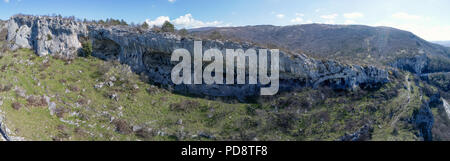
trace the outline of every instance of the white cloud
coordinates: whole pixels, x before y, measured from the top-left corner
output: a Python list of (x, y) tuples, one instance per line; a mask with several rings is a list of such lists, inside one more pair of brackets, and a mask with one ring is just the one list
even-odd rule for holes
[(206, 27), (219, 26), (223, 26), (223, 22), (220, 21), (204, 22), (194, 19), (191, 14), (186, 14), (185, 16), (181, 16), (173, 21), (176, 26), (179, 26), (183, 28), (193, 28)]
[(305, 15), (301, 13), (295, 13), (295, 16), (298, 17), (303, 17)]
[(146, 22), (151, 26), (155, 25), (156, 26), (161, 26), (166, 21), (168, 21), (174, 24), (177, 28), (181, 29), (182, 28), (191, 28), (210, 27), (216, 27), (229, 26), (229, 24), (223, 24), (223, 22), (219, 21), (204, 22), (199, 20), (194, 19), (192, 15), (190, 14), (186, 14), (186, 15), (178, 17), (178, 18), (171, 20), (169, 17), (165, 16), (161, 16), (157, 18), (154, 20), (147, 19)]
[(353, 20), (347, 20), (343, 23), (346, 24), (355, 24), (357, 23)]
[(409, 13), (399, 12), (398, 12), (394, 14), (393, 13), (392, 17), (397, 19), (410, 20), (418, 20), (423, 18), (422, 16), (407, 14)]
[(372, 26), (387, 26), (403, 30), (409, 31), (426, 40), (430, 41), (445, 40), (449, 40), (450, 38), (450, 25), (443, 25), (439, 26), (433, 25), (429, 25), (425, 23), (419, 23), (421, 22), (413, 23), (408, 23), (388, 22), (379, 22)]
[(327, 24), (335, 24), (335, 21), (333, 20), (328, 20), (323, 23)]
[(276, 17), (280, 19), (282, 19), (286, 16), (283, 14), (277, 14)]
[(167, 0), (171, 3), (173, 3), (177, 0)]
[(300, 13), (295, 13), (295, 17), (296, 16), (293, 20), (292, 18), (291, 21), (293, 23), (299, 24), (304, 22), (302, 21), (304, 21), (302, 17), (304, 17), (304, 14)]
[[(2, 0), (6, 3), (10, 3), (12, 1), (10, 0)], [(16, 0), (16, 2), (21, 2), (23, 0)]]
[(334, 19), (339, 16), (338, 15), (338, 14), (332, 14), (328, 15), (324, 15), (320, 16), (321, 18), (326, 19), (331, 19), (329, 20)]
[(364, 17), (364, 14), (358, 12), (354, 12), (352, 13), (345, 13), (344, 16), (345, 18), (350, 19), (356, 19)]
[(392, 19), (388, 19), (374, 24), (373, 26), (387, 26), (403, 30), (409, 31), (424, 39), (429, 41), (442, 40), (450, 40), (450, 24), (436, 23), (432, 18), (419, 15), (410, 14), (405, 12), (398, 12), (391, 15)]
[(324, 15), (320, 16), (321, 18), (327, 20), (323, 23), (328, 24), (333, 24), (335, 23), (334, 19), (335, 19), (340, 15), (336, 14), (331, 14), (329, 15)]
[(303, 21), (303, 19), (301, 17), (297, 17), (293, 19), (290, 21), (293, 23), (302, 23)]
[(149, 26), (161, 26), (163, 25), (165, 21), (169, 21), (170, 23), (170, 18), (166, 16), (161, 16), (159, 17), (154, 20), (147, 19), (146, 22)]

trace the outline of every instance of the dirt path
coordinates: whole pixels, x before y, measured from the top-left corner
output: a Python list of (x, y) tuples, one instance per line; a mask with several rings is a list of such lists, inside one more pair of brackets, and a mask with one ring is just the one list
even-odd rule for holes
[(407, 87), (407, 101), (406, 99), (405, 104), (402, 105), (400, 110), (402, 111), (398, 114), (398, 115), (394, 117), (393, 121), (391, 122), (391, 126), (392, 128), (395, 127), (396, 124), (402, 115), (406, 112), (408, 108), (407, 108), (408, 106), (411, 102), (411, 82), (409, 80), (409, 74), (407, 74), (405, 78), (406, 79)]

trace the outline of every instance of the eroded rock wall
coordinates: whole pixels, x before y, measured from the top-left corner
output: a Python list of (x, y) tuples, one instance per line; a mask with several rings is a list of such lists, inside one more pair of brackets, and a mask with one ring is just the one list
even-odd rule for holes
[(26, 48), (33, 49), (39, 56), (52, 55), (57, 55), (69, 57), (76, 56), (77, 52), (82, 46), (78, 37), (87, 35), (88, 31), (85, 24), (70, 19), (58, 17), (38, 16), (30, 16), (18, 15), (12, 17), (8, 22), (8, 29), (7, 42), (8, 40), (10, 50), (15, 50), (21, 48)]
[[(27, 48), (34, 49), (38, 55), (53, 55), (74, 56), (81, 47), (80, 37), (88, 37), (93, 46), (93, 55), (106, 60), (115, 59), (130, 66), (136, 72), (148, 75), (151, 81), (181, 93), (215, 96), (236, 96), (242, 98), (259, 95), (260, 85), (174, 85), (170, 77), (172, 68), (177, 63), (170, 61), (171, 53), (178, 48), (188, 49), (193, 55), (194, 39), (184, 38), (168, 33), (157, 33), (149, 31), (143, 32), (131, 27), (121, 26), (108, 27), (98, 26), (90, 26), (73, 20), (54, 17), (44, 17), (22, 16), (18, 15), (11, 18), (8, 25), (8, 41), (10, 49)], [(281, 91), (309, 86), (312, 87), (329, 86), (335, 89), (352, 89), (356, 87), (376, 87), (389, 81), (388, 74), (385, 70), (370, 66), (365, 67), (354, 65), (348, 65), (330, 60), (316, 60), (301, 54), (288, 54), (280, 51), (280, 87)], [(217, 48), (225, 54), (225, 49), (259, 49), (258, 47), (245, 44), (207, 40), (203, 40), (203, 51), (213, 48)]]
[[(183, 38), (170, 34), (161, 34), (150, 32), (142, 33), (138, 33), (127, 27), (107, 28), (95, 27), (90, 30), (90, 37), (93, 41), (94, 51), (95, 56), (105, 59), (117, 59), (121, 62), (130, 65), (136, 72), (146, 72), (156, 83), (171, 86), (180, 91), (188, 91), (195, 94), (201, 94), (222, 96), (247, 95), (251, 96), (257, 94), (259, 85), (248, 85), (236, 86), (214, 85), (208, 86), (204, 85), (198, 86), (175, 86), (171, 83), (170, 74), (172, 68), (175, 64), (170, 61), (171, 53), (175, 50), (180, 48), (187, 49), (192, 55), (194, 48), (194, 39)], [(331, 60), (321, 61), (310, 58), (302, 54), (287, 54), (280, 51), (280, 85), (282, 90), (287, 89), (300, 88), (306, 86), (318, 87), (321, 86), (329, 86), (336, 89), (347, 89), (359, 86), (370, 87), (386, 83), (388, 76), (387, 72), (371, 66), (363, 67), (355, 65), (347, 65)], [(213, 48), (220, 49), (224, 55), (227, 49), (260, 49), (258, 47), (247, 44), (206, 40), (203, 43), (203, 51)]]

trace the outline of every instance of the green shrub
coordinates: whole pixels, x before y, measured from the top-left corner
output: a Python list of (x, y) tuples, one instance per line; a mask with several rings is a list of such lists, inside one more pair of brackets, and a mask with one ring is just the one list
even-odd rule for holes
[(92, 42), (90, 41), (86, 41), (82, 43), (82, 49), (81, 56), (85, 57), (89, 57), (91, 56), (93, 51)]
[(47, 34), (47, 41), (51, 41), (52, 40), (52, 36), (49, 34)]
[(129, 134), (133, 132), (132, 129), (132, 127), (124, 120), (118, 119), (116, 119), (112, 121), (112, 124), (115, 125), (116, 129), (116, 133), (117, 132), (121, 134)]
[(214, 31), (209, 35), (209, 39), (215, 40), (219, 40), (223, 38), (223, 37), (218, 31)]
[(440, 88), (445, 91), (450, 91), (450, 73), (433, 73), (428, 75), (428, 81), (432, 84)]
[(12, 105), (13, 109), (18, 110), (21, 108), (22, 108), (22, 104), (18, 102), (14, 102)]
[(141, 27), (142, 29), (147, 30), (148, 30), (150, 26), (145, 22), (141, 25)]
[(175, 29), (174, 25), (167, 21), (165, 21), (161, 28), (163, 32), (169, 32), (173, 33), (175, 30)]

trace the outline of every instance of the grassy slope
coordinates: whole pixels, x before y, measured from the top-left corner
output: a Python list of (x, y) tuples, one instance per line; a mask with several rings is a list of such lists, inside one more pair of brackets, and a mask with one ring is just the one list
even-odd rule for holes
[[(387, 84), (377, 91), (367, 92), (368, 91), (348, 92), (333, 92), (329, 90), (314, 90), (308, 89), (294, 94), (290, 93), (269, 102), (266, 106), (278, 106), (286, 111), (293, 108), (296, 117), (300, 124), (294, 124), (289, 130), (286, 137), (293, 136), (297, 136), (292, 139), (301, 140), (335, 140), (346, 133), (352, 133), (358, 130), (364, 125), (368, 124), (373, 126), (372, 140), (419, 140), (415, 135), (417, 132), (406, 120), (411, 117), (414, 110), (420, 108), (421, 102), (419, 96), (419, 89), (413, 84), (411, 84), (412, 92), (411, 97), (411, 101), (408, 105), (404, 105), (407, 101), (407, 97), (408, 90), (402, 87), (408, 83), (401, 79), (393, 79), (392, 83)], [(302, 103), (291, 103), (285, 104), (286, 100), (294, 102), (304, 102)], [(399, 121), (392, 123), (395, 119), (398, 115)], [(295, 109), (295, 107), (304, 107), (299, 109)], [(393, 133), (395, 127), (397, 133)]]
[[(346, 133), (355, 132), (365, 124), (374, 125), (373, 140), (417, 140), (414, 129), (404, 120), (412, 115), (412, 111), (420, 106), (419, 89), (412, 83), (411, 103), (403, 107), (408, 90), (402, 87), (407, 83), (401, 78), (397, 78), (377, 91), (371, 92), (362, 91), (356, 92), (336, 92), (324, 89), (317, 90), (307, 89), (301, 91), (281, 94), (277, 97), (263, 98), (256, 104), (224, 103), (228, 101), (209, 100), (178, 95), (141, 81), (137, 75), (127, 73), (121, 75), (122, 65), (112, 65), (95, 58), (77, 58), (70, 63), (50, 57), (38, 57), (29, 50), (24, 49), (14, 52), (7, 52), (0, 60), (0, 86), (12, 85), (12, 89), (0, 93), (3, 103), (0, 108), (6, 116), (6, 123), (16, 136), (20, 136), (28, 140), (335, 140)], [(16, 88), (25, 90), (27, 96), (50, 96), (50, 102), (56, 103), (60, 115), (51, 115), (47, 105), (32, 107), (27, 99), (18, 95)], [(113, 87), (105, 86), (99, 90), (92, 87), (103, 81), (113, 75), (118, 78)], [(140, 126), (147, 130), (131, 132), (132, 126)], [(402, 115), (395, 125), (391, 125), (395, 115)], [(12, 107), (13, 103), (20, 103), (23, 107), (17, 110)], [(119, 100), (109, 99), (113, 92), (119, 96)], [(393, 134), (393, 128), (397, 128), (398, 134)], [(134, 90), (134, 83), (140, 88)], [(127, 79), (119, 80), (125, 75)]]
[[(100, 89), (93, 89), (94, 85), (99, 83), (100, 78), (99, 65), (106, 63), (94, 58), (78, 58), (68, 65), (62, 60), (52, 58), (38, 57), (28, 50), (20, 50), (14, 53), (7, 53), (0, 61), (0, 66), (6, 66), (5, 70), (0, 73), (0, 84), (5, 85), (12, 84), (13, 88), (9, 91), (0, 93), (4, 103), (1, 108), (5, 113), (7, 125), (17, 136), (21, 136), (28, 140), (50, 140), (54, 139), (73, 140), (139, 140), (134, 134), (122, 135), (116, 132), (116, 128), (111, 122), (112, 117), (127, 121), (127, 125), (137, 125), (154, 129), (154, 133), (166, 133), (166, 135), (146, 138), (152, 140), (173, 140), (175, 136), (168, 136), (185, 129), (186, 136), (196, 135), (200, 132), (208, 133), (218, 130), (213, 127), (205, 127), (208, 110), (213, 109), (218, 112), (229, 112), (228, 117), (220, 121), (226, 125), (233, 117), (242, 111), (244, 104), (230, 104), (176, 95), (162, 89), (156, 88), (138, 80), (137, 74), (128, 79), (135, 79), (139, 89), (134, 91), (123, 91), (118, 85), (111, 87), (104, 87)], [(18, 97), (14, 90), (15, 86), (26, 91), (27, 96), (50, 96), (52, 102), (57, 103), (57, 108), (66, 109), (62, 118), (52, 115), (47, 107), (31, 107), (25, 98)], [(184, 103), (188, 101), (198, 102), (198, 107), (193, 107), (187, 112), (170, 110), (170, 106), (177, 103)], [(109, 98), (108, 93), (114, 91), (120, 96), (118, 101)], [(22, 103), (23, 108), (16, 110), (11, 107), (14, 102)], [(49, 59), (51, 65), (45, 68), (43, 64), (44, 59)], [(70, 91), (69, 88), (78, 88), (79, 90)], [(181, 119), (183, 120), (181, 125), (176, 124)], [(89, 103), (82, 104), (82, 99)]]

